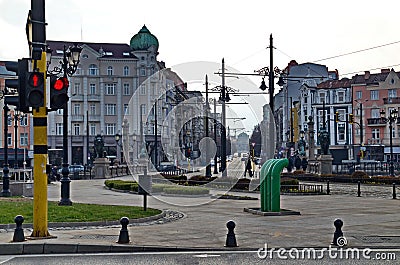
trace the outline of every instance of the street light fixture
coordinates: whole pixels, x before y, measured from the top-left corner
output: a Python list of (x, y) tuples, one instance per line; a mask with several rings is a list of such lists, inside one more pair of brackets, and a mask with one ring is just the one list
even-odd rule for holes
[[(70, 198), (70, 183), (71, 181), (69, 177), (68, 150), (68, 100), (63, 107), (63, 157), (61, 187), (61, 201), (57, 204), (68, 206), (72, 205)], [(68, 48), (68, 50), (64, 44), (63, 51), (63, 56), (62, 61), (59, 61), (59, 65), (54, 67), (51, 71), (47, 71), (47, 74), (51, 76), (53, 75), (57, 75), (62, 73), (64, 78), (70, 77), (74, 75), (76, 71), (80, 61), (80, 54), (83, 49), (75, 44), (73, 46)], [(47, 69), (48, 69), (51, 62), (51, 58), (52, 50), (48, 46), (46, 50), (47, 65)]]
[(393, 127), (393, 122), (396, 122), (398, 117), (398, 110), (396, 109), (391, 109), (388, 117), (385, 117), (385, 111), (383, 108), (380, 113), (382, 121), (390, 123), (389, 124), (389, 132), (390, 138), (389, 136), (390, 142), (390, 153), (389, 172), (390, 176), (395, 176), (394, 171), (394, 166), (393, 147), (392, 137)]

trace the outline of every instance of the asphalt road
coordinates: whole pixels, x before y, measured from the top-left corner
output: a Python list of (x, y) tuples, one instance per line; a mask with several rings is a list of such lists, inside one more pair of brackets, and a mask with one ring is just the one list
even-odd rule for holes
[[(297, 256), (293, 250), (290, 255), (290, 250), (281, 250), (279, 255), (278, 251), (274, 251), (270, 259), (270, 252), (265, 259), (262, 252), (208, 252), (160, 253), (124, 253), (102, 254), (48, 255), (28, 255), (12, 257), (13, 256), (0, 256), (0, 264), (5, 264), (9, 265), (14, 264), (39, 264), (43, 265), (48, 264), (66, 265), (87, 264), (99, 265), (106, 264), (110, 265), (125, 264), (149, 264), (172, 265), (176, 264), (191, 265), (208, 265), (225, 264), (229, 265), (256, 264), (317, 264), (321, 265), (328, 264), (399, 264), (395, 258), (400, 257), (400, 250), (373, 251), (368, 254), (359, 253), (359, 258), (354, 254), (349, 253), (348, 256), (343, 252), (341, 257), (339, 252), (317, 252), (317, 258), (308, 258), (306, 253), (303, 258), (300, 253), (297, 258), (291, 258)], [(378, 258), (385, 258), (385, 260), (378, 260)]]

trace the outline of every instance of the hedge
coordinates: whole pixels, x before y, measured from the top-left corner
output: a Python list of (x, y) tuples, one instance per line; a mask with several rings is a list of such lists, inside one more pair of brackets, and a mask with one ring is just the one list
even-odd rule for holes
[(178, 186), (174, 187), (165, 187), (162, 191), (166, 194), (171, 194), (190, 195), (204, 195), (209, 194), (209, 189), (201, 187), (187, 187)]

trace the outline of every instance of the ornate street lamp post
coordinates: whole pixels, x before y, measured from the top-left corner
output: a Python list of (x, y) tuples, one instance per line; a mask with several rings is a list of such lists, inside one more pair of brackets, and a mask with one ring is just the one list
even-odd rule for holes
[[(63, 107), (63, 157), (61, 187), (61, 199), (58, 205), (64, 205), (68, 206), (72, 205), (70, 198), (70, 183), (71, 181), (69, 177), (68, 150), (68, 102), (66, 102)], [(76, 71), (80, 60), (80, 54), (83, 49), (75, 44), (67, 49), (65, 45), (63, 51), (63, 59), (59, 63), (60, 66), (55, 66), (53, 70), (48, 72), (49, 75), (57, 75), (61, 73), (63, 74), (63, 77), (67, 78), (67, 76), (71, 77)], [(46, 55), (48, 66), (51, 61), (51, 50), (49, 47), (46, 52), (47, 56)]]
[(381, 114), (381, 118), (384, 122), (388, 122), (389, 124), (389, 135), (390, 153), (389, 172), (390, 176), (395, 176), (394, 171), (394, 165), (393, 146), (392, 138), (393, 136), (393, 122), (396, 122), (398, 117), (398, 110), (396, 109), (391, 109), (388, 117), (385, 117), (385, 110), (382, 109), (380, 113)]

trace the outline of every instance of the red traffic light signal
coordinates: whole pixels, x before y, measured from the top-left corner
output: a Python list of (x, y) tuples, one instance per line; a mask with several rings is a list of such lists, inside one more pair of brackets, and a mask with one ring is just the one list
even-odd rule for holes
[(68, 92), (69, 82), (67, 77), (62, 77), (58, 78), (55, 76), (51, 76), (50, 81), (50, 109), (53, 110), (57, 110), (63, 108), (66, 103), (69, 99), (67, 92)]
[(28, 72), (26, 81), (26, 105), (29, 107), (36, 108), (43, 107), (44, 105), (44, 74), (40, 72)]

